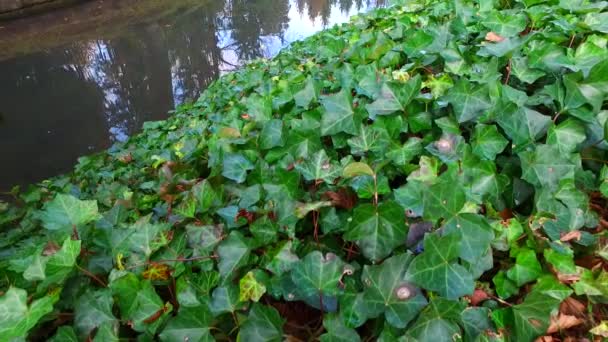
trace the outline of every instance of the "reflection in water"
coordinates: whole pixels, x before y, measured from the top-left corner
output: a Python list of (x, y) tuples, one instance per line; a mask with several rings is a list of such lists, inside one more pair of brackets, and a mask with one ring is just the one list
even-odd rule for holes
[[(135, 22), (111, 33), (111, 28), (97, 28), (85, 37), (81, 34), (67, 45), (63, 36), (59, 46), (0, 61), (0, 172), (0, 191), (5, 191), (15, 184), (28, 184), (70, 170), (79, 156), (107, 148), (114, 142), (124, 140), (139, 129), (145, 121), (163, 119), (177, 104), (196, 99), (201, 91), (224, 72), (232, 70), (246, 61), (259, 57), (271, 57), (290, 42), (307, 36), (329, 25), (346, 21), (350, 15), (384, 4), (382, 0), (216, 0), (194, 5), (186, 0), (146, 0), (154, 3), (165, 2), (172, 6), (183, 1), (182, 7), (170, 14), (161, 15), (150, 22)], [(33, 50), (30, 45), (24, 51)]]

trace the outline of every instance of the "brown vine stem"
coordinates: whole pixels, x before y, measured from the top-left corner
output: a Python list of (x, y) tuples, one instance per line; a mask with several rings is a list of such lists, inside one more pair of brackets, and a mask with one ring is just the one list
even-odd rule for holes
[(506, 68), (507, 74), (506, 73), (506, 78), (504, 82), (505, 85), (509, 83), (510, 78), (511, 74), (511, 59), (509, 59), (508, 62), (508, 64)]
[(568, 48), (571, 48), (574, 42), (574, 40), (576, 36), (576, 34), (573, 34), (570, 40)]
[(377, 207), (378, 205), (378, 191), (377, 180), (377, 176), (374, 172), (373, 178), (374, 182), (374, 206)]
[(136, 268), (143, 266), (154, 264), (158, 264), (172, 262), (182, 262), (197, 261), (209, 259), (216, 259), (219, 257), (216, 255), (212, 255), (210, 256), (204, 256), (188, 258), (168, 259), (159, 260), (155, 261), (150, 261), (130, 266), (126, 268), (128, 270)]
[(78, 265), (76, 265), (77, 268), (86, 275), (92, 279), (96, 282), (103, 287), (107, 287), (107, 284), (92, 273), (89, 271), (83, 268)]
[(582, 160), (587, 160), (599, 162), (606, 164), (608, 164), (608, 161), (600, 159), (588, 157), (581, 157)]

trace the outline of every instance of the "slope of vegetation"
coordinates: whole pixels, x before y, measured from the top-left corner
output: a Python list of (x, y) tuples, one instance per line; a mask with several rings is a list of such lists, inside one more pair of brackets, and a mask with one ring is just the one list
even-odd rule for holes
[(608, 85), (608, 2), (580, 0), (419, 0), (376, 11), (297, 43), (272, 60), (255, 62), (216, 81), (194, 105), (180, 107), (168, 121), (147, 123), (143, 133), (98, 155), (83, 157), (72, 173), (14, 193), (14, 202), (0, 204), (0, 341), (31, 339), (112, 341), (122, 338), (171, 341), (237, 340), (406, 341), (554, 341), (584, 338), (600, 340), (608, 334), (607, 211), (608, 179), (606, 130)]

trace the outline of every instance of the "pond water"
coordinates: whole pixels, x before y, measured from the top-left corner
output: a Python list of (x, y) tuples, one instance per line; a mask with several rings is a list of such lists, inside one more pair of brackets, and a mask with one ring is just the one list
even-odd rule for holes
[(163, 119), (178, 104), (196, 99), (206, 86), (223, 74), (254, 58), (274, 56), (281, 48), (334, 24), (348, 21), (350, 16), (384, 4), (383, 0), (105, 0), (87, 2), (76, 7), (10, 22), (0, 22), (0, 191), (8, 191), (12, 186), (33, 183), (71, 170), (79, 156), (102, 150), (138, 131), (144, 122)]

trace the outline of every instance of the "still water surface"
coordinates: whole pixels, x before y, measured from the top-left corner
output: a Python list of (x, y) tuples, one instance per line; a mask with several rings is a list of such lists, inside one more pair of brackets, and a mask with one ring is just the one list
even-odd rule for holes
[(161, 120), (178, 104), (196, 99), (206, 86), (223, 74), (256, 57), (272, 57), (291, 42), (304, 38), (331, 25), (348, 21), (350, 16), (384, 4), (383, 0), (106, 0), (88, 2), (81, 6), (8, 23), (0, 23), (0, 191), (6, 191), (14, 185), (23, 185), (39, 181), (71, 170), (78, 157), (104, 149), (138, 131), (146, 121)]

